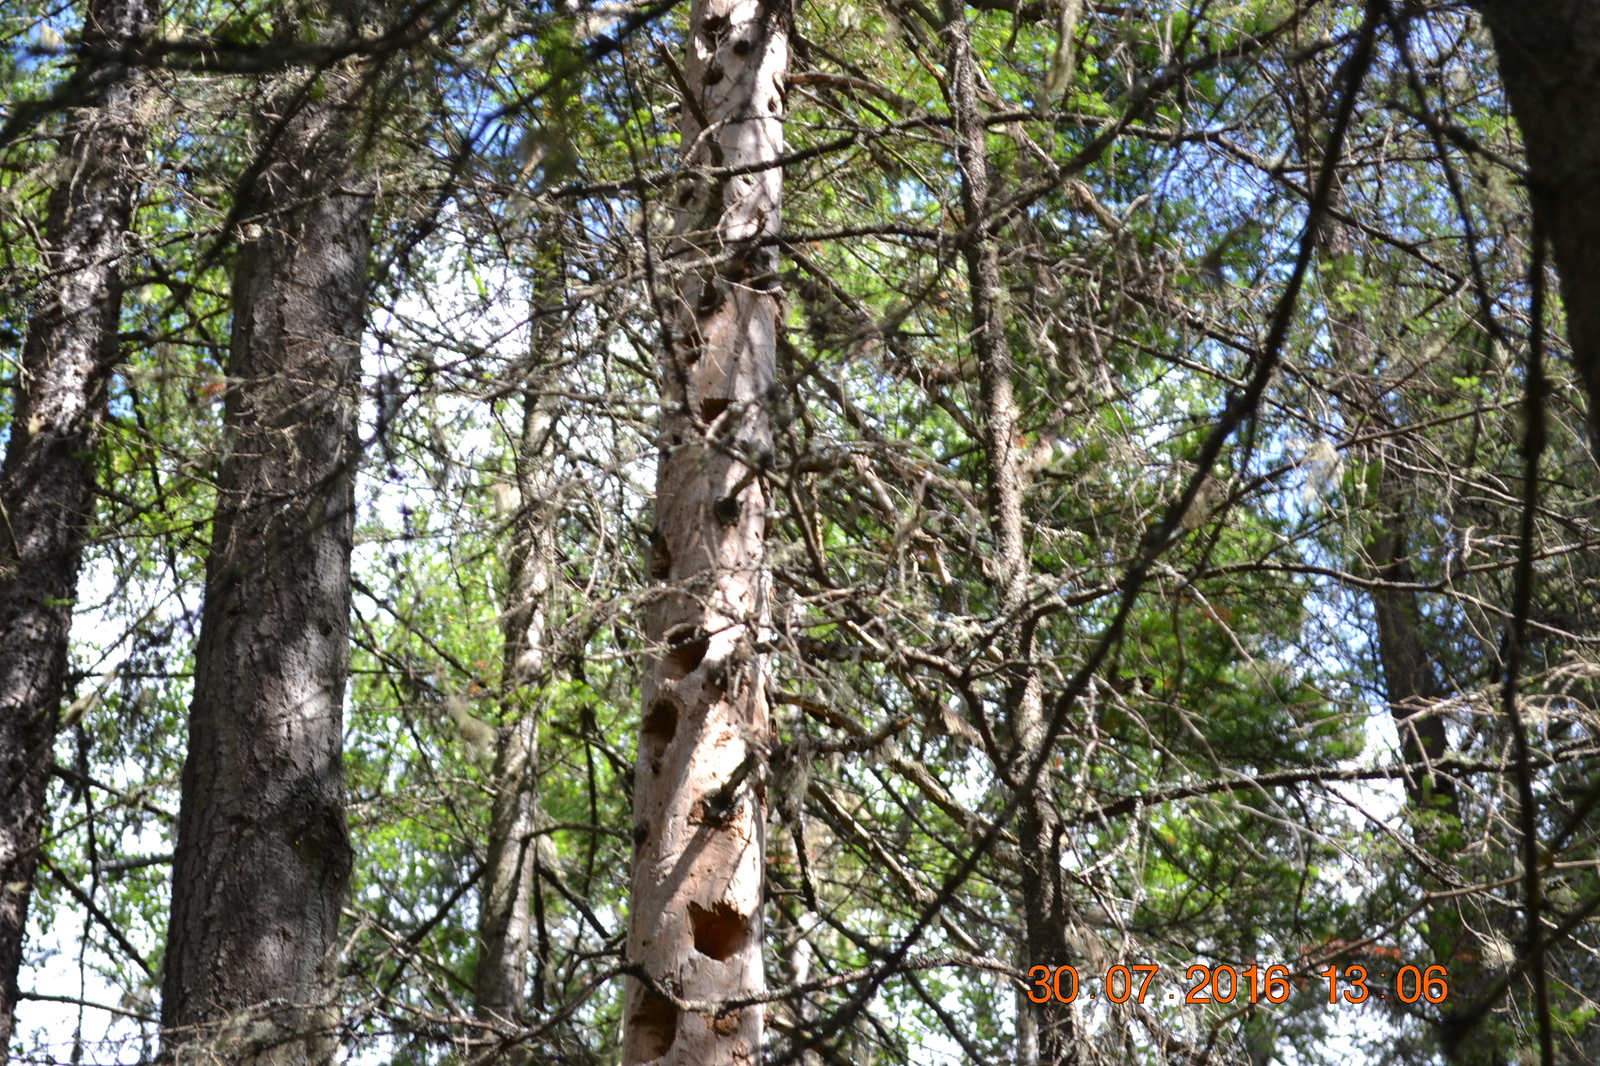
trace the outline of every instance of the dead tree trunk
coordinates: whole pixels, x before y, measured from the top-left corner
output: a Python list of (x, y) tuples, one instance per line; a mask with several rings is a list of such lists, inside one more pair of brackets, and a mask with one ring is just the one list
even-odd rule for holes
[(554, 422), (548, 367), (559, 355), (549, 317), (535, 318), (532, 357), (538, 364), (525, 385), (523, 426), (515, 460), (515, 512), (511, 522), (506, 596), (503, 681), (510, 722), (502, 729), (491, 779), (494, 797), (484, 878), (480, 893), (479, 926), (480, 946), (474, 981), (476, 1012), (480, 1018), (515, 1025), (524, 1021), (527, 966), (531, 937), (530, 901), (537, 872), (537, 747), (538, 701), (526, 699), (529, 691), (544, 683), (551, 665), (548, 616), (554, 552), (551, 459)]
[[(1033, 621), (1026, 617), (1030, 566), (1024, 531), (1022, 470), (1017, 442), (1017, 415), (997, 239), (989, 227), (992, 198), (984, 119), (978, 104), (978, 75), (962, 6), (946, 4), (946, 23), (950, 37), (949, 92), (960, 172), (965, 239), (963, 249), (971, 301), (972, 340), (980, 375), (980, 422), (987, 465), (989, 518), (994, 544), (994, 581), (999, 593), (1001, 649), (1006, 665), (1004, 701), (1016, 753), (1012, 769), (1022, 774), (1042, 756), (1047, 732), (1040, 677), (1034, 665)], [(1072, 920), (1062, 869), (1058, 810), (1047, 765), (1019, 799), (1018, 828), (1026, 959), (1053, 966), (1073, 962), (1068, 932)], [(1079, 1057), (1071, 1013), (1053, 1004), (1040, 1007), (1033, 1017), (1019, 1000), (1018, 1051), (1049, 1064), (1077, 1062)]]
[[(138, 183), (145, 122), (142, 78), (119, 64), (107, 63), (97, 73), (99, 100), (70, 114), (60, 156), (60, 179), (49, 200), (42, 257), (46, 284), (28, 328), (4, 465), (0, 470), (0, 1059), (9, 1045), (31, 886), (37, 867), (58, 711), (65, 684), (72, 608), (92, 506), (95, 451), (104, 419), (107, 380), (117, 360), (121, 259)], [(83, 32), (85, 49), (108, 51), (133, 45), (150, 32), (160, 14), (154, 0), (97, 0), (89, 5)]]
[(347, 670), (354, 473), (358, 458), (357, 405), (372, 201), (355, 177), (356, 73), (335, 68), (305, 92), (284, 92), (264, 107), (272, 157), (246, 193), (248, 210), (233, 280), (233, 317), (226, 411), (228, 450), (219, 479), (179, 817), (162, 1015), (169, 1047), (199, 1044), (229, 1061), (295, 1064), (322, 1061), (329, 1055), (329, 965), (353, 859), (344, 813), (341, 730)]
[[(623, 1063), (658, 1061), (676, 1066), (749, 1066), (761, 1056), (762, 1007), (748, 1007), (717, 1018), (679, 1011), (671, 999), (723, 1000), (764, 988), (761, 924), (765, 807), (756, 766), (769, 739), (764, 663), (756, 648), (770, 615), (765, 540), (770, 495), (762, 473), (772, 463), (772, 433), (766, 403), (774, 378), (779, 297), (775, 248), (759, 242), (779, 232), (782, 174), (776, 166), (686, 183), (677, 206), (677, 242), (684, 257), (719, 258), (686, 274), (667, 326), (651, 573), (659, 585), (644, 622), (656, 654), (642, 683), (643, 715), (634, 785), (634, 842), (627, 957), (656, 988), (636, 978), (628, 983)], [(790, 9), (782, 0), (696, 0), (691, 9), (682, 132), (683, 167), (758, 168), (780, 156)]]

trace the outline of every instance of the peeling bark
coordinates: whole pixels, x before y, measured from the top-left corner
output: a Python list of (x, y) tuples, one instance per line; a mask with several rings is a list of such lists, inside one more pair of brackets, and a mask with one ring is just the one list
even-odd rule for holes
[[(755, 649), (770, 612), (766, 552), (768, 485), (759, 475), (772, 462), (772, 432), (766, 404), (774, 379), (779, 298), (776, 251), (753, 242), (778, 233), (781, 209), (781, 171), (777, 167), (689, 185), (677, 206), (677, 243), (684, 256), (720, 259), (688, 273), (677, 294), (662, 367), (662, 408), (651, 573), (660, 584), (644, 624), (656, 653), (642, 684), (644, 709), (634, 786), (634, 853), (627, 957), (679, 999), (721, 1000), (764, 988), (761, 927), (765, 804), (755, 764), (769, 740), (765, 663)], [(684, 167), (758, 167), (782, 152), (783, 80), (787, 71), (789, 7), (760, 0), (696, 0), (691, 11), (682, 136)], [(658, 1061), (673, 1066), (749, 1066), (760, 1058), (763, 1016), (759, 1005), (716, 1017), (679, 1012), (670, 1000), (631, 978), (626, 997), (623, 1063)]]
[(219, 480), (178, 824), (162, 1015), (168, 1045), (183, 1057), (207, 1053), (235, 1062), (298, 1064), (325, 1061), (332, 1052), (331, 957), (353, 860), (344, 811), (341, 712), (347, 675), (354, 472), (358, 461), (357, 406), (372, 200), (355, 179), (356, 74), (334, 69), (304, 98), (287, 92), (263, 109), (269, 114), (291, 113), (272, 146), (273, 158), (249, 190), (249, 215), (233, 278), (233, 319), (225, 419), (228, 449)]
[[(42, 255), (47, 281), (27, 330), (12, 424), (0, 477), (0, 1061), (10, 1043), (26, 922), (44, 823), (48, 778), (68, 663), (68, 641), (82, 553), (89, 526), (95, 477), (93, 458), (105, 417), (106, 385), (119, 354), (117, 336), (121, 304), (121, 258), (136, 196), (145, 131), (143, 78), (136, 71), (106, 66), (99, 100), (70, 114), (59, 160), (59, 182), (49, 198)], [(85, 16), (84, 45), (117, 50), (149, 34), (160, 15), (154, 0), (94, 0)]]

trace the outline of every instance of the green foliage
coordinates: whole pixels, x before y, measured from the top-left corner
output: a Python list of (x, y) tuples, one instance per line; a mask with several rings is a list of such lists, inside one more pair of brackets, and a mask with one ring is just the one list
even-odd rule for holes
[[(1442, 1023), (1507, 970), (1520, 941), (1507, 726), (1497, 702), (1517, 524), (1528, 207), (1488, 45), (1474, 19), (1456, 10), (1406, 13), (1429, 99), (1461, 135), (1439, 142), (1422, 123), (1392, 29), (1362, 90), (1334, 199), (1271, 386), (1208, 472), (1194, 469), (1206, 439), (1257, 365), (1295, 253), (1360, 7), (1252, 0), (1179, 8), (1087, 4), (1076, 26), (1071, 80), (1047, 93), (1060, 43), (1055, 5), (969, 8), (998, 214), (982, 222), (999, 255), (1026, 548), (1024, 619), (1007, 618), (985, 418), (996, 379), (980, 362), (963, 249), (975, 239), (951, 133), (948, 36), (931, 9), (897, 2), (801, 6), (786, 91), (782, 291), (770, 490), (769, 752), (810, 752), (791, 773), (767, 772), (767, 984), (790, 990), (767, 1007), (771, 1059), (822, 1024), (821, 1062), (1015, 1061), (1029, 966), (1070, 962), (1094, 982), (1114, 964), (1160, 964), (1167, 995), (1190, 964), (1288, 964), (1298, 981), (1288, 1003), (1249, 1012), (1153, 1000), (1145, 1013), (1084, 1009), (1084, 1039), (1136, 1061), (1329, 1061), (1358, 1045), (1376, 1062), (1434, 1062)], [(650, 654), (639, 618), (663, 589), (648, 567), (661, 348), (682, 258), (675, 121), (688, 11), (463, 4), (390, 51), (338, 60), (368, 79), (365, 164), (378, 205), (363, 371), (345, 772), (357, 864), (339, 964), (349, 1054), (410, 1064), (481, 1060), (492, 1034), (473, 1014), (478, 892), (495, 792), (495, 747), (519, 722), (535, 721), (539, 835), (525, 1041), (536, 1061), (612, 1063), (620, 1055), (639, 675)], [(36, 884), (25, 989), (72, 976), (85, 1007), (78, 1061), (154, 1044), (157, 982), (103, 929), (114, 924), (159, 974), (189, 687), (227, 407), (247, 384), (227, 377), (232, 249), (253, 224), (239, 192), (272, 148), (251, 113), (279, 78), (314, 86), (314, 68), (202, 71), (173, 59), (157, 85), (108, 408), (68, 702), (107, 679), (101, 703), (59, 739), (46, 855), (105, 915), (91, 920), (60, 878)], [(1564, 920), (1594, 898), (1594, 477), (1568, 367), (1558, 359), (1537, 533), (1535, 627), (1525, 688), (1544, 838), (1566, 832), (1549, 874), (1550, 917)], [(64, 116), (51, 113), (0, 158), (0, 424), (10, 428), (21, 340), (48, 283), (38, 236)], [(1019, 841), (1020, 669), (1056, 728), (1038, 786), (1056, 816), (1074, 959), (1030, 956), (1029, 871)], [(1314, 974), (1329, 963), (1396, 956), (1452, 969), (1449, 1004), (1328, 1006)], [(513, 559), (530, 509), (550, 515), (544, 663), (531, 681), (507, 669)], [(1596, 972), (1586, 942), (1551, 949), (1552, 1020), (1574, 1061), (1594, 1051)], [(31, 51), (47, 12), (11, 4), (0, 13), (0, 75), (11, 99), (41, 98), (66, 75), (69, 57)], [(185, 3), (166, 12), (172, 34), (239, 57), (276, 38), (273, 9)], [(1168, 507), (1197, 473), (1209, 475), (1092, 678), (1072, 700), (1061, 698), (1116, 617), (1130, 571)], [(1421, 706), (1398, 699), (1374, 605), (1386, 594), (1410, 613), (1427, 680)], [(1419, 708), (1445, 722), (1453, 785), (1407, 788), (1400, 729)], [(1481, 1029), (1482, 1054), (1504, 1058), (1532, 1042), (1530, 993), (1516, 983)], [(70, 1057), (54, 1014), (27, 1004), (18, 1049), (33, 1060)], [(903, 945), (908, 960), (836, 1031), (862, 981)], [(524, 411), (541, 402), (553, 414), (549, 443), (529, 448)], [(1029, 649), (1008, 661), (1008, 633), (1022, 622)], [(1403, 573), (1381, 550), (1398, 529)], [(1478, 275), (1500, 334), (1485, 330)]]

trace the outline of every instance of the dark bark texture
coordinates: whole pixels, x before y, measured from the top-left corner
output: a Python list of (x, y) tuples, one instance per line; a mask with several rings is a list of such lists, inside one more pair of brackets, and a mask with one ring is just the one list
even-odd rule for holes
[(273, 156), (254, 184), (233, 281), (233, 319), (226, 414), (228, 449), (219, 482), (179, 817), (162, 1018), (171, 1047), (203, 1049), (229, 1061), (299, 1064), (326, 1060), (330, 962), (353, 859), (344, 814), (341, 731), (347, 670), (360, 336), (363, 327), (372, 201), (355, 176), (356, 80), (352, 71), (321, 74), (321, 86), (269, 100), (263, 114)]
[(1573, 361), (1587, 391), (1591, 448), (1600, 457), (1600, 6), (1589, 0), (1474, 0), (1492, 32), (1505, 90), (1524, 140), (1534, 210), (1541, 220), (1558, 270)]
[[(0, 1060), (10, 1042), (28, 905), (37, 867), (57, 717), (65, 685), (72, 607), (91, 514), (95, 475), (93, 457), (104, 419), (107, 381), (118, 358), (117, 330), (121, 303), (120, 262), (139, 179), (144, 127), (142, 78), (132, 71), (107, 67), (99, 71), (100, 99), (70, 115), (59, 159), (59, 177), (48, 203), (43, 254), (45, 284), (29, 324), (0, 485)], [(118, 47), (147, 35), (159, 15), (154, 0), (95, 0), (87, 12), (82, 41), (91, 48)]]
[[(1572, 359), (1587, 396), (1590, 449), (1600, 457), (1600, 7), (1589, 0), (1474, 0), (1493, 36), (1506, 97), (1523, 136), (1532, 208), (1549, 242), (1559, 277)], [(1444, 723), (1437, 718), (1412, 719), (1400, 709), (1428, 698), (1436, 679), (1421, 653), (1417, 613), (1401, 602), (1387, 608), (1375, 600), (1385, 677), (1407, 761), (1434, 758), (1445, 751)], [(1508, 1061), (1505, 1051), (1484, 1034), (1479, 1018), (1459, 1008), (1445, 1011), (1439, 1028), (1444, 1059), (1454, 1066), (1490, 1066)], [(1395, 518), (1373, 546), (1373, 560), (1383, 576), (1395, 581), (1410, 581), (1397, 501)], [(1414, 802), (1429, 798), (1454, 814), (1460, 805), (1454, 784), (1436, 774), (1430, 798), (1419, 780), (1407, 782)], [(1464, 1003), (1472, 1003), (1488, 975), (1477, 965), (1463, 964), (1453, 976)], [(1457, 924), (1443, 918), (1434, 922), (1440, 938), (1456, 940), (1455, 948), (1470, 943), (1470, 934), (1457, 931)]]
[[(1378, 636), (1377, 647), (1383, 670), (1385, 693), (1400, 740), (1402, 757), (1407, 764), (1421, 763), (1430, 768), (1449, 752), (1444, 719), (1432, 711), (1445, 694), (1425, 637), (1417, 594), (1409, 589), (1392, 587), (1417, 583), (1406, 550), (1404, 500), (1393, 478), (1385, 474), (1382, 527), (1367, 547), (1375, 578), (1385, 584), (1373, 590), (1372, 599)], [(1454, 781), (1444, 774), (1423, 770), (1407, 776), (1406, 787), (1411, 803), (1421, 809), (1438, 809), (1441, 803), (1449, 814), (1458, 816)]]

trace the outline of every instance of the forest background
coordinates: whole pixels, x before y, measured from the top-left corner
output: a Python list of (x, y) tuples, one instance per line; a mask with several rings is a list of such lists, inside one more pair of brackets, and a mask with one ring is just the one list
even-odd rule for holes
[[(1084, 1063), (1600, 1063), (1600, 617), (1591, 389), (1600, 387), (1600, 18), (1585, 3), (1061, 0), (531, 3), (0, 3), (0, 380), (0, 865), (0, 1036), (17, 1062), (459, 1062)], [(1184, 1003), (1188, 967), (1285, 967), (1282, 1001)], [(662, 847), (719, 886), (685, 904), (649, 872)], [(1401, 965), (1448, 970), (1449, 995), (1403, 1001), (1391, 982)], [(1078, 1002), (1034, 1004), (1034, 965), (1079, 971)], [(1152, 995), (1109, 1002), (1107, 972), (1159, 964)], [(738, 846), (673, 854), (676, 833)], [(1355, 1003), (1351, 967), (1370, 970), (1372, 995)]]

